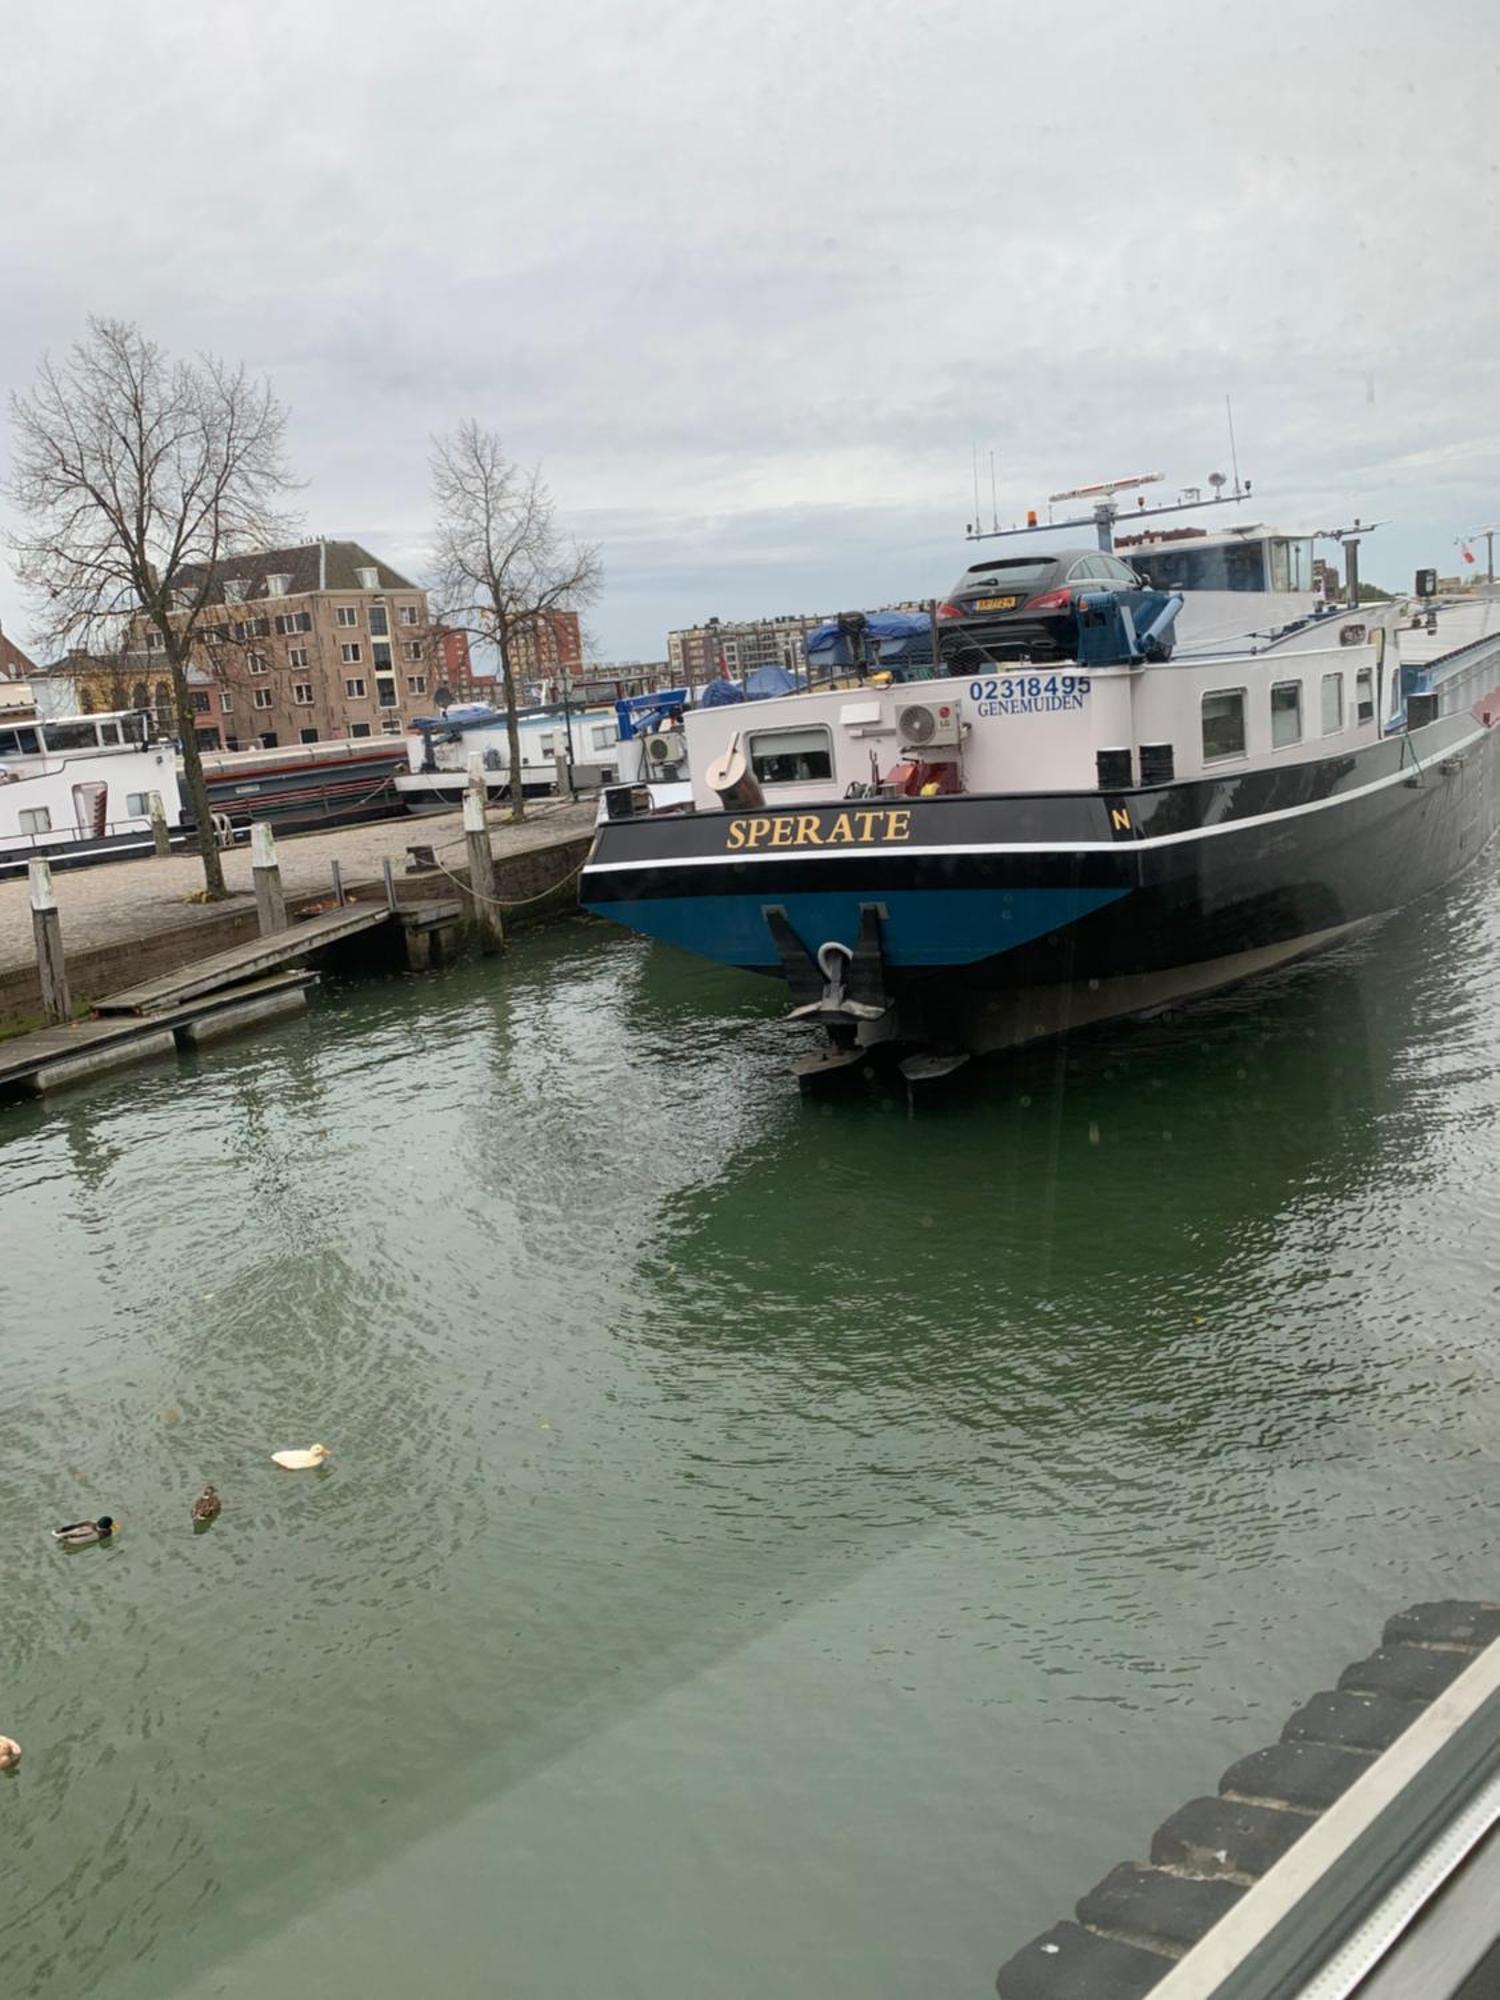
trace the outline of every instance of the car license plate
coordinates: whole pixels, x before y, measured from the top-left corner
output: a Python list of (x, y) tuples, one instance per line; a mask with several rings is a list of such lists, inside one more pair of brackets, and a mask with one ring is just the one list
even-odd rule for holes
[(973, 608), (978, 611), (998, 611), (1014, 609), (1019, 601), (1016, 595), (977, 599)]

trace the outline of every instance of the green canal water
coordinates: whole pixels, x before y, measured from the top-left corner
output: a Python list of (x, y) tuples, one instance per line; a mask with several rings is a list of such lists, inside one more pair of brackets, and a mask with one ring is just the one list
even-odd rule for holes
[[(806, 1105), (790, 1089), (774, 991), (580, 922), (519, 942), (504, 964), (327, 991), (306, 1020), (1, 1116), (0, 1727), (25, 1745), (22, 1771), (0, 1782), (0, 1957), (7, 1996), (527, 1996), (527, 2000), (982, 2000), (999, 1962), (1338, 1671), (1404, 1603), (1451, 1593), (1499, 1595), (1500, 867), (1493, 862), (1352, 950), (1182, 1015), (1000, 1065), (911, 1118), (895, 1096)], [(64, 1555), (47, 1529), (107, 1509), (124, 1523), (113, 1546)], [(322, 1475), (281, 1474), (268, 1453), (320, 1439), (337, 1453)], [(188, 1506), (206, 1479), (224, 1494), (222, 1520), (195, 1537)]]

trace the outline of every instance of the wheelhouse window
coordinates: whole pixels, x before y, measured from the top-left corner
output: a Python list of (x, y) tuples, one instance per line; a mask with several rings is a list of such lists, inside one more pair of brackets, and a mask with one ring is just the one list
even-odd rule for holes
[(1321, 677), (1321, 733), (1326, 735), (1342, 732), (1344, 725), (1344, 690), (1342, 673), (1334, 672)]
[(1356, 676), (1356, 722), (1361, 725), (1373, 722), (1375, 714), (1374, 678), (1372, 669), (1367, 668), (1358, 670)]
[(98, 725), (92, 722), (69, 720), (45, 724), (46, 747), (49, 752), (70, 751), (96, 747)]
[(756, 732), (749, 737), (748, 752), (754, 776), (765, 785), (829, 781), (834, 776), (831, 731), (824, 726)]
[(1272, 749), (1292, 746), (1302, 740), (1302, 689), (1300, 681), (1273, 684), (1270, 693)]
[(49, 809), (44, 807), (19, 810), (19, 831), (24, 834), (38, 834), (50, 832), (53, 828)]
[(1202, 698), (1202, 740), (1204, 762), (1210, 762), (1243, 756), (1246, 751), (1245, 707), (1246, 693), (1243, 688), (1206, 693)]

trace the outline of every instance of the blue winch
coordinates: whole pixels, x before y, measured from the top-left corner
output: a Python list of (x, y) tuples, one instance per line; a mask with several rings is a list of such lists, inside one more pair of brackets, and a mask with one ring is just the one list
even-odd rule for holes
[(1180, 592), (1090, 590), (1077, 597), (1078, 640), (1076, 657), (1079, 665), (1100, 666), (1163, 661), (1171, 657), (1175, 633), (1175, 621), (1184, 601)]

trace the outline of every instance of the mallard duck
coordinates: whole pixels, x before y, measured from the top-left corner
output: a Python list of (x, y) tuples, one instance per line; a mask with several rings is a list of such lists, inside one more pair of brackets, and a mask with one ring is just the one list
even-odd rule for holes
[(222, 1501), (213, 1485), (208, 1483), (192, 1505), (191, 1513), (194, 1523), (207, 1525), (218, 1517), (222, 1508)]
[(320, 1443), (316, 1443), (307, 1450), (292, 1449), (272, 1453), (273, 1462), (284, 1469), (294, 1470), (318, 1468), (331, 1454), (329, 1447)]
[(0, 1735), (0, 1772), (12, 1771), (20, 1764), (22, 1754), (21, 1747), (18, 1742), (8, 1736)]
[(71, 1548), (88, 1546), (111, 1538), (117, 1525), (112, 1516), (103, 1515), (94, 1521), (87, 1521), (64, 1525), (53, 1530), (53, 1537), (67, 1547)]

